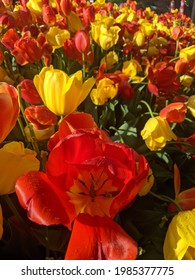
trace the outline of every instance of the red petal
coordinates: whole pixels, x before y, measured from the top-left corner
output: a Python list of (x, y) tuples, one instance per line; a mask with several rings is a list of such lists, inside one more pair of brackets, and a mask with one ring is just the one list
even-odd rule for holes
[(67, 250), (65, 257), (66, 260), (87, 260), (94, 259), (98, 260), (102, 259), (107, 260), (132, 260), (136, 259), (137, 253), (137, 244), (119, 225), (109, 218), (96, 216), (93, 217), (89, 215), (85, 214), (80, 214), (76, 219), (74, 223), (73, 229)]
[(148, 83), (148, 88), (149, 92), (150, 92), (156, 96), (158, 97), (159, 96), (158, 91), (158, 90), (157, 86), (151, 83)]
[(67, 180), (71, 180), (74, 179), (76, 172), (78, 173), (77, 169), (77, 165), (80, 164), (85, 163), (88, 159), (92, 159), (98, 157), (96, 156), (102, 155), (101, 146), (97, 144), (101, 141), (97, 134), (85, 133), (76, 133), (66, 137), (65, 139), (59, 142), (51, 152), (47, 164), (47, 173), (49, 178), (53, 181), (60, 186), (64, 186), (67, 185)]
[(27, 209), (29, 219), (39, 224), (44, 225), (53, 225), (62, 224), (66, 226), (70, 227), (71, 223), (75, 216), (75, 211), (74, 206), (67, 200), (69, 199), (65, 192), (60, 190), (48, 180), (47, 176), (43, 172), (32, 171), (20, 176), (16, 183), (16, 193), (18, 197), (20, 203), (23, 208)]

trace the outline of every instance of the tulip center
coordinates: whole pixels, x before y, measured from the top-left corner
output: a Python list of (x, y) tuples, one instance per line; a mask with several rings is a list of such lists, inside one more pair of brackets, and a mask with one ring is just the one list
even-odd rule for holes
[(82, 171), (74, 182), (73, 186), (70, 189), (68, 193), (70, 200), (74, 205), (76, 209), (77, 213), (87, 213), (91, 215), (97, 215), (102, 216), (109, 215), (109, 209), (114, 197), (119, 193), (118, 187), (113, 186), (112, 179), (108, 178), (108, 174), (101, 168), (100, 170)]

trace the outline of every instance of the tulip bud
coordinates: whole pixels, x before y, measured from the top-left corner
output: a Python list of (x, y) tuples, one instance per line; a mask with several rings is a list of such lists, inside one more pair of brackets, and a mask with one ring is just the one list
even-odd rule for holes
[(53, 7), (52, 7), (49, 5), (43, 5), (42, 10), (43, 19), (46, 24), (50, 24), (54, 25), (56, 22), (56, 17)]
[(73, 7), (72, 2), (71, 0), (57, 0), (57, 4), (59, 12), (61, 12), (63, 15), (68, 16), (71, 12)]
[(31, 104), (36, 105), (40, 103), (41, 101), (41, 99), (38, 93), (32, 80), (28, 79), (24, 79), (18, 86), (22, 87), (21, 88), (21, 97), (27, 102)]
[(84, 31), (80, 30), (75, 34), (74, 41), (75, 39), (75, 46), (78, 51), (82, 53), (83, 52), (87, 52), (89, 50), (90, 46), (90, 39), (89, 35)]
[(41, 130), (49, 127), (53, 125), (54, 126), (57, 122), (57, 116), (49, 110), (46, 106), (42, 105), (38, 105), (40, 106), (30, 106), (25, 109), (24, 113), (28, 121), (33, 124), (34, 127)]

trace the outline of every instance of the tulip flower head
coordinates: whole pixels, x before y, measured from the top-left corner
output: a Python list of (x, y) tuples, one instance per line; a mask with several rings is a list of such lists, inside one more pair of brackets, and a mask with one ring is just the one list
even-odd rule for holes
[(159, 116), (155, 117), (153, 117), (148, 120), (145, 125), (142, 131), (141, 130), (141, 135), (146, 144), (146, 145), (151, 151), (155, 151), (160, 150), (166, 146), (167, 141), (171, 141), (172, 139), (176, 140), (177, 138), (176, 136), (171, 129), (167, 121)]
[[(72, 235), (65, 258), (68, 259), (114, 259), (118, 258), (123, 259), (135, 259), (137, 254), (137, 245), (125, 233), (112, 219), (125, 207), (133, 200), (147, 180), (149, 169), (146, 159), (125, 145), (111, 142), (106, 142), (98, 136), (102, 133), (92, 133), (83, 131), (70, 135), (59, 142), (52, 150), (49, 156), (46, 167), (46, 173), (40, 172), (29, 172), (19, 177), (16, 184), (16, 192), (20, 203), (23, 208), (27, 209), (29, 218), (36, 223), (44, 225), (49, 225), (62, 224), (72, 230)], [(75, 223), (72, 228), (72, 224), (75, 220)], [(86, 244), (85, 249), (82, 244)], [(44, 209), (42, 206), (44, 200)]]
[(173, 123), (182, 123), (184, 121), (187, 110), (187, 108), (185, 104), (181, 102), (176, 102), (168, 105), (160, 111), (160, 117), (167, 120), (168, 122)]
[(112, 99), (117, 95), (118, 89), (118, 84), (115, 84), (111, 79), (107, 78), (102, 78), (98, 83), (97, 88), (92, 90), (90, 95), (92, 102), (96, 105), (102, 105), (110, 99)]
[(38, 92), (42, 100), (49, 110), (55, 114), (60, 116), (69, 114), (76, 110), (78, 106), (82, 103), (87, 96), (91, 90), (96, 80), (92, 77), (87, 80), (83, 82), (82, 71), (80, 70), (75, 73), (70, 77), (63, 71), (58, 69), (54, 69), (52, 65), (50, 67), (46, 67), (42, 68), (41, 72), (35, 76), (33, 81)]
[(16, 123), (19, 113), (18, 90), (17, 92), (16, 88), (6, 83), (1, 82), (3, 83), (0, 83), (0, 143), (3, 142), (3, 141), (14, 127)]

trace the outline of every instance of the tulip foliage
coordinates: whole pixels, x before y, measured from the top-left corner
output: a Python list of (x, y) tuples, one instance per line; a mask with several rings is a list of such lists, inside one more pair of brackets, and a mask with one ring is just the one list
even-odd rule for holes
[(17, 259), (117, 260), (154, 259), (195, 259), (194, 229), (195, 187), (195, 45), (194, 37), (195, 25), (185, 14), (176, 10), (158, 14), (150, 8), (138, 8), (136, 1), (128, 0), (124, 3), (118, 4), (102, 0), (92, 2), (84, 0), (55, 0), (45, 1), (25, 0), (23, 1), (1, 1), (0, 6), (0, 204), (0, 258)]

